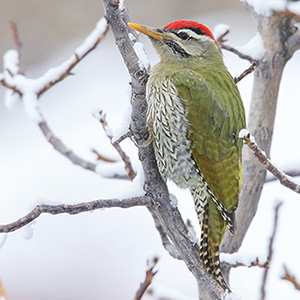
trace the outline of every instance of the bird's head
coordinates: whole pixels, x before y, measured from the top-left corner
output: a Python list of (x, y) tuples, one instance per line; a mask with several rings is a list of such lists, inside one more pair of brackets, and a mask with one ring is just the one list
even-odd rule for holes
[(193, 21), (180, 20), (168, 24), (162, 28), (157, 28), (131, 23), (127, 24), (132, 28), (141, 32), (149, 36), (162, 61), (183, 62), (193, 61), (197, 59), (216, 57), (221, 57), (221, 53), (220, 48), (211, 31), (205, 26), (197, 22)]

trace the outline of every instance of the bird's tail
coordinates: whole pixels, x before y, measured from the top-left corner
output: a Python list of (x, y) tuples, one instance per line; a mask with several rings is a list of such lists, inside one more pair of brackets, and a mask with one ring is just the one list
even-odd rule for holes
[(200, 247), (200, 258), (204, 265), (206, 269), (219, 284), (225, 289), (230, 290), (221, 272), (220, 266), (219, 251), (219, 247), (226, 228), (226, 224), (224, 220), (220, 214), (217, 208), (211, 199), (209, 199), (207, 204), (205, 205), (204, 210), (202, 217), (202, 229)]

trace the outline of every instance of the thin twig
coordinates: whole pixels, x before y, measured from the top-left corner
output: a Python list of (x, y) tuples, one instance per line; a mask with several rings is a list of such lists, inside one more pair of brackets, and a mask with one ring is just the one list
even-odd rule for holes
[[(275, 210), (274, 223), (273, 227), (273, 231), (269, 242), (268, 253), (268, 259), (269, 263), (271, 263), (273, 255), (273, 245), (274, 241), (278, 226), (278, 220), (279, 210), (282, 204), (282, 202), (280, 202), (276, 205)], [(269, 270), (269, 268), (266, 268), (264, 271), (262, 283), (261, 292), (261, 296), (260, 300), (264, 300), (266, 296), (266, 292), (265, 290), (268, 276)]]
[(258, 256), (254, 261), (250, 262), (250, 264), (246, 264), (241, 262), (236, 261), (235, 263), (231, 263), (224, 261), (222, 261), (222, 264), (226, 265), (231, 268), (244, 267), (249, 267), (247, 268), (253, 267), (257, 267), (266, 269), (269, 268), (269, 260), (267, 260), (263, 263), (260, 263)]
[(285, 265), (283, 266), (285, 273), (281, 278), (281, 279), (286, 280), (292, 283), (295, 289), (299, 291), (300, 291), (300, 285), (295, 276), (291, 274)]
[[(283, 173), (290, 177), (296, 177), (300, 176), (300, 170), (286, 170), (284, 171), (283, 172)], [(268, 177), (267, 177), (265, 181), (267, 183), (277, 180), (277, 178), (273, 176), (271, 177), (272, 176)]]
[(113, 142), (113, 144), (119, 144), (124, 140), (133, 136), (133, 133), (130, 131), (128, 131), (128, 132), (120, 137), (120, 138)]
[(98, 161), (102, 161), (111, 163), (115, 163), (116, 161), (117, 160), (113, 160), (106, 157), (99, 153), (96, 149), (92, 149), (91, 151), (95, 154), (96, 154), (97, 158)]
[(251, 62), (252, 63), (256, 61), (250, 56), (244, 54), (235, 48), (229, 45), (225, 45), (224, 42), (226, 41), (225, 37), (229, 32), (229, 30), (226, 30), (223, 34), (218, 37), (217, 41), (221, 48), (234, 53), (240, 57), (240, 58), (245, 59)]
[[(11, 21), (10, 24), (10, 25), (13, 35), (16, 49), (18, 53), (19, 59), (20, 61), (21, 53), (21, 49), (23, 45), (22, 44), (19, 34), (18, 30), (17, 25), (15, 22)], [(19, 73), (22, 74), (22, 72)]]
[(16, 221), (9, 224), (4, 225), (0, 225), (0, 233), (6, 233), (15, 231), (23, 227), (39, 217), (40, 215), (45, 213), (54, 215), (68, 213), (66, 214), (75, 215), (81, 213), (103, 208), (129, 208), (139, 206), (148, 206), (151, 202), (149, 197), (145, 196), (135, 197), (122, 200), (116, 199), (111, 199), (97, 200), (71, 205), (64, 204), (58, 205), (37, 205), (33, 210), (23, 217)]
[(165, 249), (169, 254), (172, 257), (179, 260), (182, 260), (182, 257), (178, 251), (171, 242), (159, 220), (151, 207), (148, 207), (149, 210), (152, 216), (157, 230), (160, 235), (162, 244)]
[(244, 77), (250, 74), (254, 71), (257, 64), (257, 62), (255, 61), (253, 61), (250, 67), (245, 70), (242, 74), (237, 77), (234, 78), (235, 83), (237, 83), (241, 81)]
[(253, 137), (249, 134), (251, 133), (247, 133), (245, 134), (240, 136), (244, 141), (244, 142), (253, 152), (258, 161), (266, 167), (266, 169), (278, 179), (282, 185), (286, 187), (299, 194), (300, 194), (300, 186), (287, 177), (287, 175), (285, 174), (272, 164), (271, 162), (255, 142)]
[(137, 292), (136, 293), (134, 300), (141, 300), (141, 299), (149, 286), (150, 286), (152, 282), (154, 277), (157, 273), (159, 271), (153, 271), (159, 260), (157, 257), (154, 257), (150, 265), (149, 260), (148, 262), (148, 269), (146, 270), (146, 274), (145, 279), (141, 284)]
[(130, 159), (126, 154), (118, 143), (112, 141), (113, 139), (112, 131), (108, 125), (106, 118), (106, 114), (101, 110), (96, 114), (93, 115), (98, 119), (101, 124), (106, 135), (110, 141), (111, 145), (115, 148), (123, 162), (124, 162), (124, 166), (127, 173), (130, 179), (132, 180), (136, 177), (136, 173), (133, 169)]
[(48, 141), (54, 148), (56, 150), (63, 155), (69, 159), (72, 163), (81, 167), (88, 170), (93, 171), (95, 172), (96, 170), (97, 165), (93, 163), (87, 161), (77, 155), (64, 144), (60, 139), (55, 136), (49, 127), (46, 121), (47, 120), (44, 120), (38, 124), (42, 132)]

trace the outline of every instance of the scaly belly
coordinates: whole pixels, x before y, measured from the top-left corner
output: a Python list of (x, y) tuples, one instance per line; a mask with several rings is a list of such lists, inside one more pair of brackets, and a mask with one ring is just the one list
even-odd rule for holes
[(160, 172), (163, 176), (168, 178), (175, 182), (180, 187), (185, 188), (193, 186), (199, 180), (197, 172), (197, 168), (191, 154), (191, 144), (187, 137), (188, 135), (188, 123), (183, 105), (181, 99), (177, 97), (177, 93), (176, 88), (172, 87), (170, 81), (166, 80), (160, 87), (152, 86), (148, 87), (147, 94), (148, 107), (147, 114), (147, 125), (153, 136), (153, 145), (158, 166)]

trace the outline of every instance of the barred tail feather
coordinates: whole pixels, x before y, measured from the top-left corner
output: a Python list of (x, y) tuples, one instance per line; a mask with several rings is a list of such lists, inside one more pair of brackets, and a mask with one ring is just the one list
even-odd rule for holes
[(225, 289), (230, 290), (222, 275), (220, 267), (219, 250), (219, 245), (215, 242), (213, 240), (212, 236), (211, 227), (209, 223), (209, 204), (207, 203), (204, 208), (204, 212), (202, 216), (202, 229), (200, 247), (200, 258), (204, 265), (208, 273), (211, 274), (214, 279)]

